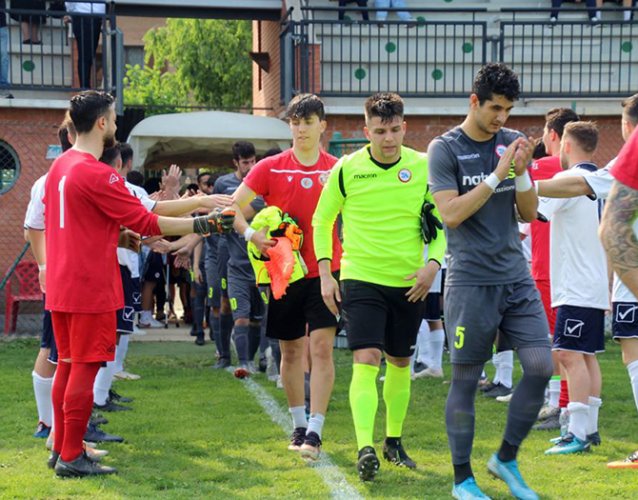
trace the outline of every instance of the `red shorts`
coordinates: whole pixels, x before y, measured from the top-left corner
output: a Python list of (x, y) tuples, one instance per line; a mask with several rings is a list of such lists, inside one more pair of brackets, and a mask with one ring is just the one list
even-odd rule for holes
[(114, 360), (116, 343), (116, 316), (115, 311), (100, 313), (70, 313), (51, 311), (54, 334), (57, 347), (59, 360), (71, 359), (71, 362), (80, 363), (105, 362)]
[(542, 302), (545, 310), (548, 321), (551, 336), (555, 335), (554, 334), (554, 330), (555, 326), (556, 316), (555, 310), (551, 306), (551, 289), (550, 280), (535, 280), (536, 286), (540, 293)]

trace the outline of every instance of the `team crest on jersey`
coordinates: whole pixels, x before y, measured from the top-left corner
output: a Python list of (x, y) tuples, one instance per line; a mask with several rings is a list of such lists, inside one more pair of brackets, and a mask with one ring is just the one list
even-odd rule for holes
[(309, 189), (313, 186), (313, 182), (311, 178), (306, 177), (301, 180), (301, 186), (305, 188), (305, 189)]
[(401, 182), (406, 183), (410, 181), (412, 177), (412, 172), (408, 169), (401, 169), (398, 173), (398, 177)]
[(114, 173), (113, 172), (110, 176), (109, 180), (109, 184), (111, 184), (115, 183), (119, 181), (119, 176)]
[(327, 181), (329, 176), (329, 172), (325, 172), (321, 174), (320, 174), (318, 178), (320, 185), (325, 185)]
[(507, 148), (508, 147), (502, 144), (498, 144), (500, 145), (497, 145), (495, 150), (496, 154), (499, 158), (503, 155)]

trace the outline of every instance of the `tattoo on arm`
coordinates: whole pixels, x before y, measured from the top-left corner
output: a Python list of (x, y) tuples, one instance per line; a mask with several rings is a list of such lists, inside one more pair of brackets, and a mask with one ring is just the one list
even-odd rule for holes
[(621, 278), (628, 271), (638, 270), (638, 241), (633, 230), (633, 226), (638, 210), (638, 191), (628, 187), (618, 182), (614, 181), (606, 207), (601, 230), (603, 243), (615, 270)]

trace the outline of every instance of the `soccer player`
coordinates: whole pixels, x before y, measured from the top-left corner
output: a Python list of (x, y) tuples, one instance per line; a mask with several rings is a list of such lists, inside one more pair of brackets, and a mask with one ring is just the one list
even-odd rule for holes
[[(257, 195), (261, 195), (269, 206), (276, 206), (294, 218), (303, 232), (304, 241), (300, 252), (308, 270), (305, 278), (292, 283), (283, 298), (269, 301), (267, 327), (268, 337), (279, 339), (281, 350), (281, 377), (286, 394), (294, 428), (289, 447), (292, 451), (302, 450), (308, 460), (317, 459), (320, 453), (323, 425), (334, 382), (333, 346), (338, 318), (326, 306), (322, 299), (318, 267), (313, 247), (313, 231), (311, 220), (328, 173), (338, 159), (321, 150), (320, 139), (327, 125), (323, 103), (316, 95), (302, 93), (291, 100), (286, 111), (293, 137), (293, 147), (279, 154), (263, 159), (255, 165), (234, 194), (234, 199), (241, 209), (250, 203)], [(258, 247), (263, 254), (275, 243), (266, 237), (266, 228), (255, 233), (238, 213), (235, 229)], [(306, 353), (306, 324), (309, 332), (311, 368), (311, 413), (309, 421), (306, 416), (304, 401), (304, 357)], [(341, 255), (341, 246), (335, 229), (332, 236), (333, 254), (331, 272), (338, 272)]]
[[(579, 115), (569, 108), (554, 108), (547, 112), (542, 139), (547, 156), (534, 161), (530, 170), (533, 181), (551, 179), (562, 170), (560, 163), (560, 145), (565, 125), (571, 122), (579, 121)], [(551, 304), (550, 255), (550, 224), (539, 220), (531, 221), (532, 255), (531, 274), (540, 293), (547, 318), (551, 336), (554, 334), (555, 322), (555, 312)], [(561, 370), (557, 351), (552, 352), (554, 371), (549, 383), (549, 400), (547, 405), (542, 408), (539, 414), (540, 423), (534, 428), (538, 430), (554, 430), (560, 428), (559, 416), (561, 411), (565, 414), (569, 400), (566, 377), (561, 377)]]
[(448, 265), (444, 297), (444, 312), (452, 365), (452, 380), (446, 406), (446, 423), (454, 470), (453, 497), (458, 498), (486, 498), (474, 480), (470, 460), (474, 431), (474, 401), (478, 381), (485, 363), (491, 355), (496, 332), (517, 351), (524, 372), (509, 404), (507, 425), (500, 449), (489, 460), (488, 467), (491, 472), (505, 481), (514, 495), (520, 498), (538, 498), (522, 479), (516, 459), (519, 447), (536, 419), (552, 369), (547, 320), (522, 251), (516, 216), (528, 222), (536, 218), (537, 198), (527, 171), (534, 146), (518, 132), (503, 127), (520, 93), (518, 76), (502, 63), (491, 63), (482, 67), (475, 77), (469, 101), (470, 110), (462, 124), (432, 141), (429, 147), (430, 187), (446, 228), (448, 246), (447, 259)]
[(47, 286), (46, 307), (51, 313), (59, 360), (52, 392), (56, 435), (51, 458), (57, 475), (77, 477), (115, 473), (116, 469), (102, 466), (90, 460), (82, 450), (82, 440), (92, 408), (94, 378), (101, 364), (114, 359), (116, 331), (115, 311), (123, 307), (122, 286), (115, 252), (121, 224), (139, 233), (148, 235), (202, 233), (226, 230), (234, 218), (232, 213), (213, 212), (206, 216), (183, 219), (160, 217), (146, 210), (137, 198), (133, 197), (126, 188), (123, 180), (111, 167), (97, 161), (105, 148), (114, 144), (115, 126), (114, 98), (105, 92), (85, 91), (71, 98), (69, 113), (77, 132), (76, 145), (53, 162), (47, 178), (44, 194), (47, 267)]
[[(552, 307), (556, 309), (556, 321), (553, 344), (553, 349), (558, 352), (558, 358), (567, 376), (570, 402), (567, 406), (569, 417), (568, 433), (559, 440), (546, 454), (562, 454), (579, 452), (588, 450), (592, 443), (598, 444), (598, 412), (602, 403), (600, 399), (602, 380), (596, 354), (604, 351), (604, 311), (609, 308), (607, 267), (604, 251), (597, 234), (600, 207), (585, 197), (570, 199), (554, 199), (542, 198), (538, 211), (547, 219), (552, 221), (550, 237), (550, 264)], [(598, 170), (591, 160), (598, 144), (598, 130), (592, 122), (572, 122), (565, 126), (560, 148), (561, 167), (565, 170), (555, 177), (576, 176)]]
[[(385, 351), (387, 364), (383, 393), (386, 409), (386, 437), (383, 448), (384, 458), (397, 465), (415, 469), (416, 465), (406, 452), (401, 440), (409, 403), (411, 382), (410, 363), (423, 313), (423, 302), (440, 268), (445, 248), (445, 239), (435, 212), (434, 202), (427, 189), (428, 169), (426, 156), (402, 145), (406, 129), (402, 99), (395, 93), (379, 93), (367, 98), (365, 105), (365, 134), (371, 144), (343, 158), (335, 165), (322, 194), (313, 218), (315, 252), (319, 263), (322, 295), (327, 306), (335, 316), (339, 313), (337, 302), (342, 302), (349, 347), (353, 352), (353, 372), (350, 388), (350, 401), (358, 447), (358, 474), (363, 481), (373, 480), (379, 468), (373, 437), (374, 424), (378, 403), (376, 382), (382, 355)], [(341, 291), (331, 271), (332, 249), (331, 235), (339, 212), (343, 220), (344, 248), (341, 273)], [(426, 205), (426, 223), (439, 225), (429, 228), (428, 255), (425, 263), (421, 218), (422, 210)]]
[[(234, 373), (237, 378), (244, 378), (256, 372), (253, 362), (256, 349), (259, 345), (261, 329), (260, 321), (263, 314), (263, 303), (256, 284), (255, 275), (249, 260), (244, 235), (233, 232), (219, 237), (226, 239), (229, 257), (227, 268), (227, 278), (228, 298), (234, 322), (234, 340), (237, 351), (239, 364)], [(236, 191), (255, 164), (256, 158), (256, 152), (253, 143), (238, 140), (232, 147), (233, 163), (237, 171), (220, 177), (215, 184), (214, 192), (231, 195)], [(264, 206), (263, 199), (256, 197), (250, 204), (243, 208), (244, 216), (247, 220), (251, 220)]]

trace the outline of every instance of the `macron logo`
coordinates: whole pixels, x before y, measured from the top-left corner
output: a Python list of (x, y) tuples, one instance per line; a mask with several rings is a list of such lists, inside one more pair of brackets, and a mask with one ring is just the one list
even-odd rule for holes
[(485, 180), (485, 179), (489, 176), (483, 173), (482, 173), (479, 175), (468, 176), (466, 175), (462, 176), (462, 185), (465, 186), (476, 186), (478, 185)]
[(365, 179), (376, 178), (378, 174), (374, 173), (370, 173), (368, 174), (356, 174), (352, 177), (355, 179)]
[(479, 159), (480, 158), (480, 154), (478, 153), (471, 153), (473, 154), (460, 155), (456, 156), (459, 161), (464, 161), (468, 160)]
[(109, 184), (112, 184), (118, 182), (119, 178), (120, 177), (115, 174), (112, 174), (110, 175)]

